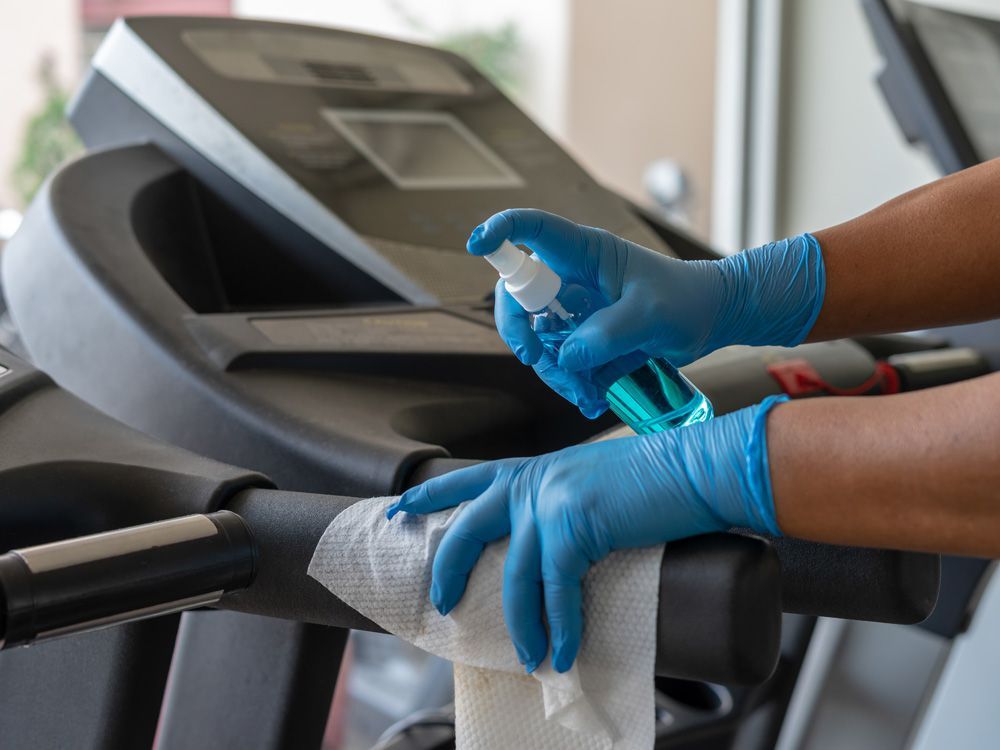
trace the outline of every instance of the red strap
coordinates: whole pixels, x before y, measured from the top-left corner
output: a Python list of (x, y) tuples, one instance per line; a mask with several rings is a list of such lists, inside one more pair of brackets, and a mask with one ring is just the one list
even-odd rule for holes
[(898, 374), (892, 366), (885, 362), (877, 361), (873, 375), (858, 386), (850, 388), (841, 388), (831, 385), (824, 380), (809, 361), (802, 359), (791, 359), (768, 365), (767, 370), (777, 381), (783, 392), (793, 398), (826, 394), (831, 395), (846, 396), (899, 393), (900, 389), (900, 382)]

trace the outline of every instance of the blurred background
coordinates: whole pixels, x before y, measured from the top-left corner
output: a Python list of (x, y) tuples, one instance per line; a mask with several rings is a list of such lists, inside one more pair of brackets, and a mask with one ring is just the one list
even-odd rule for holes
[[(0, 246), (16, 230), (22, 212), (47, 175), (61, 162), (83, 151), (64, 116), (65, 107), (107, 29), (119, 15), (229, 15), (335, 26), (447, 47), (468, 57), (598, 178), (611, 188), (665, 216), (727, 253), (782, 236), (838, 223), (940, 175), (930, 156), (906, 143), (874, 81), (881, 62), (858, 1), (841, 0), (513, 0), (476, 3), (460, 0), (147, 0), (0, 0)], [(357, 633), (343, 667), (347, 674), (331, 712), (326, 748), (366, 748), (389, 724), (420, 706), (447, 703), (449, 695), (428, 696), (429, 686), (449, 686), (448, 665), (385, 636)], [(927, 0), (936, 5), (1000, 17), (999, 0)], [(851, 624), (862, 647), (865, 633), (892, 626)]]

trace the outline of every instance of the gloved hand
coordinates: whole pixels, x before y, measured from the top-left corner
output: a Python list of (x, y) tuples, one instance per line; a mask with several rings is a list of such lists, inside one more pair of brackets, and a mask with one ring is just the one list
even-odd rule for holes
[(495, 318), (499, 334), (522, 362), (531, 365), (546, 383), (593, 419), (605, 410), (602, 370), (611, 363), (610, 372), (632, 371), (648, 356), (661, 356), (679, 368), (723, 346), (735, 344), (793, 346), (805, 340), (821, 309), (825, 288), (825, 271), (818, 242), (807, 233), (714, 261), (682, 261), (654, 252), (600, 229), (578, 225), (556, 215), (533, 209), (510, 209), (494, 215), (473, 231), (466, 247), (474, 256), (492, 253), (504, 239), (529, 247), (566, 282), (596, 290), (609, 305), (590, 316), (563, 344), (557, 358), (545, 350), (530, 326), (528, 315), (499, 282), (496, 289)]
[[(530, 673), (544, 660), (551, 639), (554, 669), (568, 671), (577, 654), (582, 635), (581, 580), (590, 566), (616, 549), (646, 546), (689, 536), (741, 526), (779, 535), (771, 493), (766, 444), (766, 414), (786, 397), (770, 397), (761, 404), (679, 430), (577, 446), (533, 458), (506, 459), (469, 467), (432, 479), (404, 493), (386, 514), (390, 519), (400, 511), (422, 515), (471, 501), (441, 539), (432, 567), (431, 601), (443, 616), (453, 609), (462, 597), (470, 573), (486, 544), (511, 535), (504, 571), (503, 606), (506, 623), (521, 662)], [(549, 630), (548, 637), (543, 620), (543, 607)]]

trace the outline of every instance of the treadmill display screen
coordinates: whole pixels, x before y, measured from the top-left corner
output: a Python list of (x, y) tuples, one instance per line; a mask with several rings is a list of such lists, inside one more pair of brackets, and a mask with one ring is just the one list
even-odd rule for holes
[(503, 160), (455, 117), (447, 112), (325, 108), (322, 113), (329, 123), (359, 152), (399, 189), (408, 190), (522, 187), (525, 183)]
[(973, 17), (916, 4), (909, 4), (910, 19), (929, 58), (980, 159), (985, 160), (1000, 156), (1000, 21)]

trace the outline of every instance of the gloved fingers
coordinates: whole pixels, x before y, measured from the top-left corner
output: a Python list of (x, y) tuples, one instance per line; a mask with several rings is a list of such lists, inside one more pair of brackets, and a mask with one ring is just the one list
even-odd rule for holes
[(523, 364), (530, 365), (537, 363), (542, 355), (543, 349), (542, 343), (532, 329), (528, 314), (507, 291), (503, 281), (497, 283), (495, 293), (494, 316), (498, 333), (511, 350)]
[(546, 614), (548, 620), (552, 653), (552, 666), (558, 672), (563, 673), (570, 669), (577, 655), (582, 635), (582, 594), (580, 581), (546, 580), (544, 584), (544, 598)]
[(537, 532), (533, 523), (519, 523), (513, 525), (510, 544), (504, 566), (503, 607), (505, 622), (520, 661), (529, 673), (534, 671), (544, 659), (548, 650), (548, 639), (543, 621), (543, 591), (541, 575), (541, 558)]
[(603, 398), (595, 384), (586, 377), (586, 373), (573, 373), (560, 368), (556, 362), (556, 357), (546, 350), (533, 367), (536, 373), (549, 387), (565, 399), (578, 406), (582, 414), (589, 419), (596, 419), (608, 409), (607, 401)]
[(597, 310), (569, 335), (561, 347), (558, 362), (560, 367), (570, 372), (593, 369), (641, 348), (647, 344), (649, 321), (638, 314), (626, 297), (610, 306)]
[(437, 549), (432, 565), (431, 601), (440, 614), (446, 615), (457, 605), (464, 593), (469, 575), (477, 562), (486, 544), (510, 534), (510, 524), (504, 488), (494, 485), (464, 508), (446, 531)]
[(426, 514), (449, 508), (476, 497), (485, 491), (493, 482), (500, 467), (500, 462), (487, 462), (456, 470), (440, 476), (432, 478), (404, 492), (396, 502), (386, 510), (386, 517), (391, 520), (399, 511), (415, 514)]
[(582, 599), (581, 580), (591, 562), (560, 534), (542, 546), (542, 573), (546, 616), (548, 621), (552, 654), (552, 666), (558, 672), (568, 671), (576, 657), (582, 637)]
[(496, 250), (505, 239), (515, 244), (523, 244), (539, 255), (544, 262), (566, 282), (587, 284), (596, 288), (597, 269), (599, 257), (597, 243), (590, 244), (585, 241), (585, 233), (588, 229), (558, 215), (536, 209), (508, 209), (494, 215), (474, 229), (467, 243), (468, 252), (475, 255), (486, 255)]

